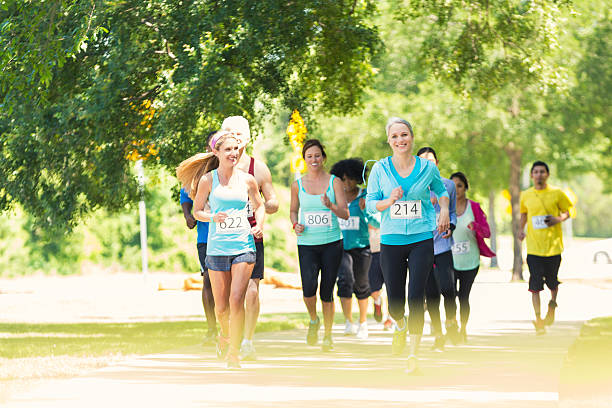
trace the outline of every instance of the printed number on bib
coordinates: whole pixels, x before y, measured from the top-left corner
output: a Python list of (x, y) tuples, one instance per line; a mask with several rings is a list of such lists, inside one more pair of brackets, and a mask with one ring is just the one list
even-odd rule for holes
[(409, 201), (397, 201), (391, 206), (390, 211), (390, 218), (395, 219), (418, 219), (422, 218), (421, 200), (411, 200)]
[(217, 223), (217, 227), (216, 229), (217, 233), (222, 234), (237, 233), (239, 232), (250, 231), (250, 227), (251, 228), (246, 215), (246, 212), (242, 212), (234, 215), (227, 216), (223, 222)]
[(465, 254), (469, 252), (470, 248), (470, 242), (468, 241), (464, 241), (460, 242), (456, 242), (452, 247), (452, 253), (456, 255)]
[(544, 229), (550, 227), (546, 224), (545, 220), (548, 215), (545, 215), (541, 216), (533, 216), (532, 219), (533, 228), (536, 229)]
[(331, 226), (331, 211), (322, 211), (320, 212), (305, 212), (304, 214), (305, 222), (305, 226), (310, 227), (314, 227)]
[(346, 220), (339, 218), (338, 219), (339, 225), (342, 230), (359, 230), (360, 222), (360, 218), (357, 216), (351, 216)]

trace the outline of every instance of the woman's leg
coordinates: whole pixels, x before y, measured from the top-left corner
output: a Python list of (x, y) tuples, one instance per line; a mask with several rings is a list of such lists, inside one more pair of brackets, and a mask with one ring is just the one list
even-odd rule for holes
[(352, 297), (355, 280), (353, 273), (353, 259), (348, 251), (343, 251), (341, 263), (338, 272), (337, 286), (338, 288), (337, 293), (340, 298), (343, 313), (346, 321), (353, 323), (352, 310)]
[(357, 249), (350, 252), (353, 259), (353, 274), (355, 278), (354, 286), (353, 290), (358, 301), (360, 318), (359, 319), (360, 324), (367, 322), (367, 316), (368, 298), (371, 293), (368, 274), (371, 262), (371, 252), (367, 247), (362, 249)]
[(254, 265), (253, 263), (240, 262), (231, 265), (231, 283), (229, 296), (230, 312), (229, 326), (230, 340), (230, 349), (229, 354), (232, 356), (237, 356), (239, 352), (243, 334), (245, 314), (245, 299), (247, 287), (249, 282)]
[(342, 240), (326, 244), (323, 249), (321, 255), (321, 272), (320, 295), (323, 311), (324, 318), (325, 336), (331, 336), (334, 314), (334, 310), (333, 291), (342, 259), (343, 251), (344, 253)]
[(459, 283), (458, 295), (460, 307), (460, 311), (461, 327), (462, 332), (465, 332), (470, 313), (470, 309), (469, 298), (472, 286), (479, 269), (479, 267), (471, 270), (461, 271), (457, 271), (456, 273), (458, 277)]
[[(408, 297), (409, 313), (409, 331), (411, 335), (411, 341), (413, 335), (418, 337), (418, 341), (414, 343), (417, 348), (423, 331), (424, 321), (424, 302), (426, 283), (433, 265), (433, 239), (429, 239), (411, 245), (410, 251), (408, 257), (409, 279)], [(413, 350), (412, 354), (416, 353), (416, 348)]]
[(316, 305), (316, 294), (318, 283), (318, 277), (320, 266), (320, 261), (318, 251), (318, 246), (298, 245), (298, 254), (304, 302), (310, 317), (311, 322), (317, 320)]
[(213, 294), (215, 301), (215, 310), (221, 331), (220, 333), (223, 337), (228, 338), (230, 333), (229, 318), (230, 311), (229, 308), (229, 300), (231, 285), (231, 273), (228, 271), (216, 271), (209, 269), (208, 272), (210, 279)]

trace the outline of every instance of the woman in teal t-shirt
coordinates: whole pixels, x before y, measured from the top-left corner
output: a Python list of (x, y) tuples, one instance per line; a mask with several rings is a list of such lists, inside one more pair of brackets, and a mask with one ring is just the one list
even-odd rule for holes
[[(210, 277), (215, 303), (215, 309), (221, 329), (217, 345), (218, 358), (228, 358), (228, 368), (239, 368), (239, 353), (244, 327), (244, 303), (247, 287), (256, 259), (253, 236), (262, 237), (265, 212), (257, 183), (254, 177), (236, 168), (238, 162), (241, 141), (229, 132), (221, 131), (211, 137), (210, 142), (212, 153), (198, 154), (182, 162), (177, 169), (177, 176), (183, 187), (187, 187), (194, 200), (194, 216), (199, 221), (210, 222), (207, 241), (207, 253), (205, 263)], [(247, 204), (250, 199), (253, 204), (256, 222), (252, 228), (247, 218)]]
[[(344, 252), (338, 275), (338, 293), (345, 318), (345, 335), (356, 334), (358, 339), (368, 339), (367, 315), (368, 299), (371, 293), (368, 274), (372, 257), (370, 247), (368, 226), (373, 222), (377, 228), (379, 224), (365, 210), (365, 190), (358, 187), (366, 176), (363, 174), (364, 166), (363, 160), (358, 158), (352, 158), (339, 161), (331, 168), (331, 173), (342, 180), (349, 210), (349, 220), (340, 220), (340, 227), (342, 231)], [(359, 310), (359, 326), (354, 326), (352, 312), (352, 299), (353, 293), (357, 299)]]
[(324, 352), (334, 349), (331, 334), (334, 314), (333, 292), (342, 256), (342, 235), (337, 218), (348, 219), (349, 215), (341, 180), (326, 172), (323, 167), (326, 157), (324, 147), (317, 139), (309, 139), (304, 144), (302, 154), (307, 166), (307, 173), (292, 184), (291, 191), (290, 217), (294, 231), (297, 235), (298, 253), (304, 301), (310, 316), (310, 322), (307, 337), (307, 344), (313, 345), (317, 344), (320, 324), (316, 309), (316, 296), (319, 272), (322, 274), (319, 292), (322, 304), (325, 332), (322, 345)]

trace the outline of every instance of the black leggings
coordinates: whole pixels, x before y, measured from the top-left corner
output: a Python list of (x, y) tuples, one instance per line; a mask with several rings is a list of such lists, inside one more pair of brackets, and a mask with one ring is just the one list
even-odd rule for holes
[(342, 298), (351, 298), (354, 292), (357, 299), (366, 299), (370, 296), (371, 292), (369, 284), (368, 273), (371, 262), (371, 256), (370, 247), (364, 248), (356, 248), (348, 250), (344, 250), (341, 264), (338, 275), (338, 296)]
[(446, 321), (456, 320), (456, 285), (453, 265), (452, 252), (448, 251), (434, 256), (434, 263), (431, 274), (429, 276), (427, 284), (426, 293), (427, 309), (429, 313), (435, 334), (441, 334), (442, 331), (440, 313), (440, 295), (444, 295), (444, 304), (446, 315)]
[(457, 293), (459, 300), (461, 325), (462, 329), (465, 329), (470, 313), (469, 295), (474, 281), (480, 267), (476, 267), (475, 269), (460, 271), (456, 271), (455, 275), (458, 288)]
[(424, 303), (426, 282), (433, 264), (433, 238), (407, 245), (391, 245), (381, 244), (381, 264), (388, 295), (389, 307), (389, 314), (397, 321), (403, 319), (405, 313), (407, 269), (409, 273), (408, 294), (408, 301), (409, 311), (408, 326), (410, 334), (421, 335), (423, 331), (424, 321)]
[(318, 245), (298, 245), (298, 253), (303, 293), (303, 297), (311, 297), (316, 295), (318, 284), (319, 271), (321, 271), (320, 294), (321, 300), (325, 302), (333, 302), (333, 291), (336, 281), (343, 253), (343, 241), (339, 240), (334, 242)]

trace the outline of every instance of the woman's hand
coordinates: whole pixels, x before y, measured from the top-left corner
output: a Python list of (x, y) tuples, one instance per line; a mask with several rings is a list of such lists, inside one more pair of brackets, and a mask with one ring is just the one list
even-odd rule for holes
[(331, 201), (328, 196), (324, 193), (325, 194), (322, 194), (320, 198), (323, 205), (329, 209), (331, 209), (332, 205)]
[(304, 232), (305, 228), (306, 227), (302, 224), (296, 223), (294, 227), (294, 232), (295, 230), (296, 235), (300, 235)]
[(450, 228), (450, 218), (449, 214), (448, 209), (442, 208), (440, 212), (440, 214), (437, 228), (439, 233), (442, 234), (446, 233)]
[(212, 218), (213, 222), (217, 223), (221, 223), (224, 222), (228, 215), (224, 212), (220, 212), (215, 214), (214, 214)]
[(401, 186), (392, 190), (390, 194), (389, 200), (391, 200), (391, 204), (393, 204), (398, 200), (402, 198), (404, 194), (402, 187)]
[(251, 232), (254, 237), (258, 239), (262, 239), (263, 237), (263, 232), (262, 228), (258, 225), (256, 224), (251, 228)]
[(361, 198), (359, 201), (359, 207), (362, 211), (365, 210), (366, 203), (364, 198)]

